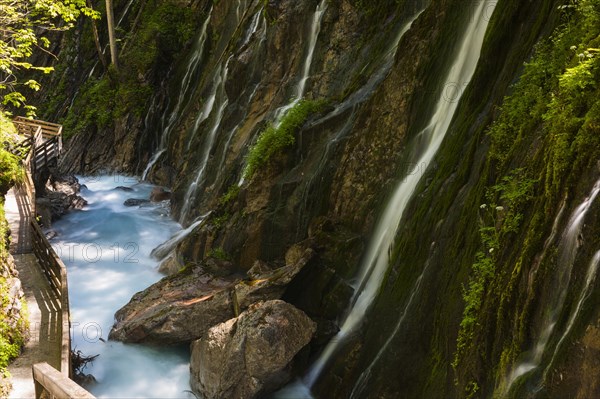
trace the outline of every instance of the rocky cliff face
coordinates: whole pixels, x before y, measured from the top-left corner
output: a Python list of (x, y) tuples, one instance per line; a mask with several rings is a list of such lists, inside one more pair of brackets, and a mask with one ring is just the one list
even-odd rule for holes
[[(74, 132), (62, 168), (87, 174), (109, 169), (134, 173), (173, 189), (172, 214), (191, 229), (174, 243), (172, 256), (181, 266), (216, 256), (226, 259), (243, 273), (259, 260), (282, 266), (287, 249), (301, 241), (316, 252), (316, 260), (296, 277), (283, 295), (326, 330), (345, 312), (353, 292), (352, 282), (371, 235), (396, 185), (412, 173), (423, 175), (398, 228), (389, 267), (366, 322), (312, 389), (321, 397), (491, 397), (495, 395), (536, 396), (537, 383), (545, 387), (540, 395), (586, 395), (597, 387), (592, 383), (597, 307), (587, 304), (566, 330), (598, 248), (598, 203), (591, 204), (573, 262), (572, 285), (557, 283), (553, 270), (559, 269), (562, 234), (570, 228), (569, 217), (589, 195), (600, 172), (593, 132), (598, 132), (597, 112), (588, 97), (565, 101), (579, 121), (559, 121), (552, 99), (572, 96), (557, 77), (581, 63), (570, 47), (591, 54), (589, 76), (597, 79), (597, 61), (586, 48), (596, 48), (598, 1), (583, 2), (585, 10), (556, 1), (526, 2), (507, 0), (485, 2), (489, 23), (477, 67), (469, 86), (443, 84), (466, 28), (481, 3), (446, 0), (385, 2), (341, 1), (199, 1), (149, 0), (137, 3), (115, 2), (126, 34), (121, 74), (91, 70), (95, 55), (81, 38), (88, 26), (84, 24), (65, 50), (66, 60), (79, 45), (78, 67), (57, 74), (64, 87), (81, 87), (67, 115), (59, 105), (50, 108), (48, 114), (65, 115)], [(461, 99), (445, 138), (432, 164), (416, 164), (409, 154), (431, 117), (436, 100), (445, 92), (447, 101)], [(303, 118), (293, 130), (293, 144), (284, 145), (250, 175), (244, 172), (268, 127), (283, 127), (297, 97), (325, 103)], [(558, 347), (556, 359), (551, 350), (534, 360), (527, 354), (544, 337), (546, 292), (564, 289), (567, 293), (557, 317), (559, 327), (547, 341), (548, 348)], [(593, 33), (568, 36), (572, 43), (561, 43), (562, 30), (571, 25)], [(581, 83), (581, 94), (593, 98), (594, 84)], [(324, 343), (314, 339), (311, 355), (318, 353)], [(157, 23), (177, 17), (175, 29)], [(513, 378), (520, 364), (531, 371)], [(524, 101), (503, 100), (511, 92)], [(579, 366), (590, 372), (573, 375)], [(560, 61), (543, 65), (544, 57)], [(117, 98), (99, 95), (103, 89)]]

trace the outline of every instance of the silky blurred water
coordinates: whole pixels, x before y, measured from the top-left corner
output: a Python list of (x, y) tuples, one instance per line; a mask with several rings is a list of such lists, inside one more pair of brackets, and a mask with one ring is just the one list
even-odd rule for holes
[[(163, 277), (157, 271), (157, 261), (150, 256), (151, 250), (169, 238), (182, 227), (169, 217), (167, 204), (146, 204), (134, 207), (124, 207), (123, 202), (129, 198), (148, 198), (153, 186), (125, 176), (104, 176), (100, 177), (79, 177), (80, 182), (88, 188), (81, 189), (81, 194), (89, 203), (82, 211), (73, 211), (54, 224), (53, 229), (59, 234), (51, 242), (67, 266), (72, 330), (72, 347), (86, 355), (101, 355), (83, 372), (93, 374), (99, 383), (86, 388), (98, 397), (117, 398), (183, 398), (192, 397), (189, 391), (189, 348), (165, 348), (108, 341), (108, 334), (114, 320), (114, 313), (129, 301), (133, 294), (144, 289)], [(130, 187), (133, 191), (117, 190), (118, 186)]]

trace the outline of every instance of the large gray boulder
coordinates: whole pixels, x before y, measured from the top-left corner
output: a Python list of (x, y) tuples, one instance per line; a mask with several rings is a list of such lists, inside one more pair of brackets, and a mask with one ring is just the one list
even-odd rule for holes
[(276, 390), (289, 381), (292, 361), (296, 354), (311, 341), (317, 326), (304, 312), (279, 299), (254, 304), (236, 318), (229, 320), (210, 329), (205, 337), (193, 342), (191, 346), (191, 389), (205, 399), (223, 399), (234, 398), (239, 399), (254, 398)]
[(315, 255), (313, 249), (306, 249), (297, 256), (289, 259), (295, 263), (243, 280), (236, 274), (217, 276), (214, 263), (209, 260), (197, 265), (189, 265), (175, 274), (164, 278), (145, 290), (134, 295), (130, 302), (115, 314), (115, 323), (109, 335), (110, 339), (126, 342), (139, 342), (159, 344), (177, 344), (188, 343), (203, 336), (209, 328), (235, 317), (255, 302), (280, 298), (290, 282)]

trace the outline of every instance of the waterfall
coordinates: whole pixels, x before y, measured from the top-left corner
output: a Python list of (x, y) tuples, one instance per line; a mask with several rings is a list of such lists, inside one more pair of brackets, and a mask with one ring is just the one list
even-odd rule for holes
[[(534, 345), (532, 352), (522, 361), (516, 364), (510, 374), (506, 385), (501, 391), (503, 395), (508, 394), (513, 384), (522, 376), (540, 366), (546, 347), (562, 312), (569, 287), (573, 267), (578, 250), (580, 246), (581, 231), (586, 214), (600, 191), (600, 179), (595, 184), (589, 196), (575, 209), (568, 222), (567, 227), (560, 240), (558, 247), (559, 251), (558, 268), (552, 282), (552, 287), (557, 290), (557, 295), (549, 296), (549, 302), (543, 308), (551, 310), (545, 314), (542, 323), (541, 334)], [(569, 332), (586, 297), (585, 291), (595, 277), (596, 265), (593, 260), (588, 271), (587, 283), (581, 294), (580, 303), (575, 310), (562, 337), (556, 347), (552, 360), (565, 337)]]
[(118, 28), (127, 14), (134, 0), (129, 0), (129, 1), (124, 9), (124, 10), (116, 25)]
[(241, 46), (242, 47), (249, 43), (254, 33), (257, 31), (261, 21), (262, 20), (266, 28), (266, 20), (263, 14), (264, 6), (263, 6), (254, 15), (249, 28), (245, 35), (244, 39)]
[(175, 248), (178, 244), (182, 241), (192, 232), (203, 223), (206, 218), (211, 214), (207, 213), (196, 220), (189, 226), (187, 228), (180, 230), (171, 236), (169, 239), (158, 246), (151, 251), (151, 256), (156, 259), (161, 260), (167, 257)]
[(417, 293), (419, 292), (421, 283), (428, 268), (427, 265), (421, 274), (417, 279), (410, 296), (406, 304), (394, 329), (390, 335), (367, 368), (361, 373), (350, 394), (350, 399), (355, 398), (359, 398), (362, 394), (371, 375), (373, 368), (379, 361), (386, 352), (389, 346), (403, 325), (407, 315), (412, 305)]
[[(347, 337), (358, 328), (378, 292), (389, 265), (389, 255), (401, 218), (421, 179), (423, 173), (415, 173), (405, 177), (399, 184), (381, 216), (373, 234), (359, 272), (357, 287), (352, 306), (344, 320), (337, 336), (332, 339), (310, 370), (305, 380), (308, 386), (313, 385), (332, 356), (345, 341)], [(483, 14), (490, 11), (488, 7), (495, 7), (495, 1), (486, 7), (483, 0), (478, 4), (474, 15), (470, 19), (458, 51), (443, 86), (458, 85), (465, 87), (470, 81), (478, 62), (485, 32), (490, 19)], [(424, 145), (422, 152), (414, 155), (418, 165), (430, 164), (438, 150), (456, 111), (462, 92), (450, 101), (445, 97), (446, 92), (442, 91), (429, 124), (416, 136)]]
[[(171, 112), (167, 123), (163, 130), (158, 148), (151, 158), (148, 164), (142, 174), (142, 180), (146, 180), (149, 173), (154, 165), (166, 150), (170, 134), (179, 119), (182, 112), (186, 107), (191, 96), (189, 92), (192, 81), (192, 77), (196, 76), (203, 57), (207, 33), (207, 28), (212, 15), (212, 8), (211, 8), (194, 46), (192, 54), (188, 62), (186, 70), (179, 89), (179, 94), (175, 105)], [(161, 126), (164, 126), (164, 113), (163, 116)]]
[(327, 6), (327, 0), (321, 0), (314, 13), (311, 22), (311, 28), (308, 39), (308, 45), (307, 52), (302, 71), (302, 74), (295, 88), (292, 100), (290, 103), (277, 109), (275, 113), (275, 127), (280, 124), (281, 120), (288, 110), (294, 107), (302, 98), (306, 88), (306, 84), (309, 77), (317, 41), (321, 28), (321, 22)]
[[(228, 70), (228, 65), (233, 55), (228, 59), (223, 67), (219, 69), (216, 78), (215, 87), (209, 101), (210, 105), (205, 109), (207, 116), (203, 110), (198, 119), (202, 118), (206, 119), (214, 106), (215, 101), (218, 100), (219, 106), (211, 128), (207, 135), (202, 147), (202, 154), (200, 159), (200, 163), (197, 169), (195, 178), (188, 188), (184, 198), (184, 203), (179, 220), (184, 222), (196, 198), (198, 189), (201, 185), (202, 180), (205, 174), (213, 145), (222, 120), (223, 114), (228, 104), (228, 99), (225, 90), (225, 82), (227, 78)], [(194, 134), (199, 126), (199, 122), (194, 125)], [(192, 140), (191, 138), (187, 146)]]
[(543, 381), (545, 381), (547, 374), (554, 363), (555, 358), (564, 341), (569, 334), (576, 320), (579, 315), (584, 303), (591, 294), (590, 289), (596, 278), (598, 267), (600, 263), (600, 251), (597, 251), (592, 258), (589, 264), (584, 285), (580, 292), (577, 304), (574, 310), (571, 314), (567, 323), (567, 327), (558, 342), (555, 348), (551, 359), (544, 372)]

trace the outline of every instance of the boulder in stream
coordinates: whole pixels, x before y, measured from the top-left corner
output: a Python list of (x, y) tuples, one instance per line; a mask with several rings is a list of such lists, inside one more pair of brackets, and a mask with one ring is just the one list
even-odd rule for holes
[(212, 327), (204, 337), (191, 344), (191, 385), (193, 390), (205, 399), (228, 398), (237, 398), (241, 399), (254, 398), (276, 390), (289, 381), (292, 361), (297, 353), (310, 342), (316, 330), (316, 325), (304, 312), (281, 300), (272, 300), (252, 305), (238, 317)]
[(188, 343), (203, 336), (211, 327), (230, 319), (256, 302), (280, 298), (291, 281), (315, 255), (314, 251), (308, 247), (300, 256), (294, 257), (295, 263), (270, 271), (251, 280), (244, 280), (237, 274), (216, 276), (211, 270), (215, 266), (209, 262), (188, 265), (175, 274), (164, 278), (145, 290), (134, 295), (130, 302), (115, 314), (115, 323), (108, 338), (125, 342), (139, 342), (161, 344), (175, 344)]
[(151, 201), (147, 199), (135, 198), (130, 198), (126, 200), (125, 200), (123, 204), (125, 206), (131, 207), (136, 206), (138, 206), (149, 203)]

